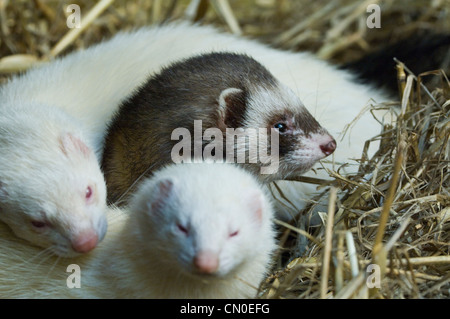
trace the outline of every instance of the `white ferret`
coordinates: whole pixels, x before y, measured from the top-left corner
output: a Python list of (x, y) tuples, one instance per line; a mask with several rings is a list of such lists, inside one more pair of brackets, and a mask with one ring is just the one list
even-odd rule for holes
[(16, 235), (61, 256), (70, 256), (90, 251), (103, 239), (107, 227), (105, 182), (94, 153), (83, 141), (87, 141), (82, 126), (60, 109), (37, 105), (25, 107), (18, 105), (7, 109), (0, 109), (0, 220), (9, 225)]
[(105, 127), (121, 100), (145, 79), (150, 69), (157, 67), (151, 62), (155, 53), (148, 49), (151, 44), (151, 32), (148, 36), (128, 34), (118, 35), (111, 40), (56, 60), (15, 77), (0, 87), (0, 220), (8, 224), (16, 235), (62, 256), (71, 256), (92, 250), (103, 237), (106, 231), (106, 188), (99, 161)]
[[(363, 143), (380, 131), (380, 125), (366, 112), (343, 141), (337, 139), (344, 126), (357, 116), (362, 108), (372, 100), (383, 101), (387, 98), (381, 93), (366, 85), (358, 84), (350, 73), (338, 69), (308, 53), (295, 53), (272, 49), (260, 43), (220, 32), (211, 27), (192, 26), (186, 23), (175, 23), (170, 25), (144, 28), (131, 32), (120, 33), (109, 40), (82, 51), (71, 54), (12, 79), (0, 88), (0, 117), (9, 123), (17, 123), (21, 126), (2, 124), (0, 162), (0, 219), (9, 224), (17, 235), (62, 255), (68, 255), (92, 249), (102, 237), (106, 228), (101, 215), (104, 211), (104, 182), (90, 149), (100, 158), (107, 125), (122, 100), (150, 76), (171, 62), (200, 53), (223, 50), (249, 54), (266, 67), (277, 78), (292, 89), (300, 98), (308, 109), (337, 140), (338, 146), (334, 156), (337, 163), (348, 163), (350, 158), (359, 158)], [(299, 205), (315, 190), (311, 185), (286, 183), (286, 190), (292, 191)], [(79, 150), (76, 157), (64, 151), (69, 144)], [(321, 169), (318, 177), (328, 177)], [(77, 225), (79, 219), (84, 219), (83, 226)], [(25, 130), (31, 134), (20, 137)], [(90, 204), (91, 197), (95, 197), (94, 205)], [(349, 168), (353, 169), (358, 166), (350, 163)], [(35, 124), (26, 127), (28, 121)]]
[[(149, 61), (144, 61), (139, 56), (139, 61), (150, 74), (154, 74), (175, 61), (200, 54), (225, 51), (248, 54), (268, 69), (277, 79), (295, 92), (309, 111), (319, 122), (337, 141), (337, 147), (333, 157), (315, 165), (315, 171), (310, 171), (303, 175), (324, 179), (328, 179), (329, 175), (322, 167), (336, 169), (345, 164), (340, 170), (340, 174), (356, 172), (359, 165), (357, 159), (361, 158), (364, 142), (380, 133), (381, 125), (367, 109), (369, 105), (388, 101), (388, 95), (372, 86), (359, 83), (352, 73), (337, 68), (307, 52), (291, 52), (274, 49), (252, 40), (224, 33), (207, 26), (194, 26), (187, 23), (175, 23), (167, 25), (140, 29), (131, 33), (120, 34), (121, 40), (128, 45), (127, 39), (132, 38), (137, 42), (127, 47), (133, 52), (138, 44), (148, 41), (148, 48), (141, 54), (150, 57)], [(280, 186), (285, 193), (298, 208), (304, 207), (315, 191), (315, 186), (303, 183), (281, 182)], [(269, 119), (268, 114), (246, 114), (247, 118)], [(387, 111), (381, 110), (372, 112), (381, 122)], [(368, 155), (370, 156), (377, 149), (378, 141), (371, 143)], [(341, 140), (345, 127), (358, 117), (346, 134)], [(127, 60), (123, 56), (120, 62)], [(130, 53), (128, 59), (134, 58)]]
[[(211, 27), (191, 26), (183, 23), (164, 26), (148, 30), (144, 29), (137, 32), (143, 34), (153, 32), (151, 45), (161, 50), (162, 54), (155, 53), (153, 59), (159, 62), (158, 69), (152, 69), (152, 74), (173, 61), (197, 54), (215, 51), (225, 51), (248, 54), (264, 66), (282, 83), (286, 85), (296, 93), (307, 109), (316, 119), (337, 141), (337, 147), (332, 156), (315, 165), (313, 169), (302, 175), (323, 179), (330, 179), (329, 175), (323, 167), (334, 170), (338, 169), (341, 165), (346, 164), (339, 172), (343, 175), (356, 172), (359, 166), (357, 159), (361, 158), (364, 143), (381, 132), (381, 125), (367, 109), (370, 105), (388, 101), (389, 97), (384, 92), (369, 85), (359, 83), (351, 72), (339, 69), (307, 52), (292, 52), (275, 49), (256, 41), (220, 32)], [(277, 184), (298, 210), (310, 202), (312, 196), (316, 191), (316, 186), (311, 184), (281, 181)], [(286, 210), (285, 205), (277, 205), (277, 210), (280, 218), (290, 219), (290, 210)], [(372, 112), (381, 121), (389, 118), (385, 110)], [(368, 156), (371, 156), (378, 147), (378, 141), (371, 143)], [(262, 114), (247, 114), (249, 119), (269, 117)], [(353, 124), (342, 140), (342, 135), (347, 125), (359, 117)]]
[[(270, 268), (273, 252), (276, 247), (272, 219), (272, 209), (269, 197), (259, 183), (251, 174), (232, 164), (195, 163), (187, 164), (169, 165), (141, 184), (125, 212), (117, 210), (110, 212), (110, 230), (101, 245), (89, 254), (67, 260), (52, 256), (34, 264), (32, 256), (39, 256), (39, 248), (21, 244), (20, 239), (14, 237), (4, 225), (0, 225), (0, 297), (15, 298), (241, 298), (256, 297), (258, 287)], [(80, 288), (67, 288), (78, 283)]]

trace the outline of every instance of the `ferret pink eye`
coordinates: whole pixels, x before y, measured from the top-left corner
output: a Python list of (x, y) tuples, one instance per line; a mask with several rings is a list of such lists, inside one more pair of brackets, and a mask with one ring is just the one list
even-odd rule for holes
[(189, 231), (188, 230), (188, 229), (180, 224), (177, 224), (178, 229), (183, 233), (187, 235)]
[(31, 221), (31, 223), (35, 228), (42, 229), (46, 227), (47, 225), (47, 223), (40, 221)]
[(88, 186), (85, 191), (85, 195), (86, 199), (90, 199), (93, 193), (92, 188), (89, 186)]
[(231, 233), (230, 232), (229, 237), (234, 237), (238, 235), (239, 233), (239, 231), (235, 231)]

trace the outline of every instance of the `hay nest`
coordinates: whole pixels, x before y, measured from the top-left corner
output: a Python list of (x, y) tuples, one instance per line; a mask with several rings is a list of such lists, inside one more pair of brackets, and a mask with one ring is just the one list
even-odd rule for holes
[[(268, 298), (450, 298), (450, 186), (449, 162), (450, 144), (450, 83), (444, 72), (437, 70), (415, 75), (399, 62), (398, 71), (400, 81), (399, 102), (395, 105), (386, 103), (380, 106), (392, 109), (399, 116), (394, 124), (384, 126), (382, 134), (373, 138), (381, 141), (380, 148), (371, 159), (367, 157), (363, 148), (358, 174), (343, 177), (337, 172), (329, 172), (335, 181), (322, 186), (322, 196), (329, 200), (328, 214), (321, 214), (324, 224), (309, 231), (279, 222), (282, 231), (281, 244), (286, 252), (293, 252), (288, 238), (303, 236), (309, 240), (302, 258), (292, 253), (288, 262), (279, 254), (275, 268), (262, 285), (260, 297)], [(214, 24), (235, 33), (253, 37), (281, 48), (293, 50), (308, 50), (325, 59), (339, 63), (352, 61), (385, 44), (424, 30), (450, 32), (450, 3), (446, 0), (437, 0), (430, 3), (421, 1), (313, 1), (262, 0), (248, 1), (220, 1), (102, 0), (95, 4), (86, 0), (72, 1), (80, 6), (83, 20), (82, 28), (69, 30), (65, 21), (72, 11), (66, 12), (66, 4), (60, 1), (26, 0), (4, 1), (0, 2), (0, 81), (4, 81), (12, 73), (17, 73), (71, 51), (85, 47), (119, 31), (175, 19), (185, 18), (207, 24)], [(382, 29), (370, 29), (366, 28), (367, 6), (378, 2), (382, 11)], [(422, 86), (424, 76), (438, 79), (432, 87)], [(338, 200), (335, 195), (338, 191), (345, 196)], [(299, 212), (300, 217), (307, 212)]]
[[(421, 76), (408, 75), (402, 100), (398, 107), (400, 112), (394, 125), (385, 125), (381, 134), (368, 141), (361, 157), (359, 173), (345, 177), (336, 172), (329, 172), (334, 181), (325, 186), (321, 196), (327, 197), (329, 203), (327, 215), (322, 215), (324, 224), (311, 234), (286, 224), (289, 230), (308, 237), (310, 241), (304, 257), (293, 258), (287, 266), (273, 274), (267, 281), (264, 292), (264, 297), (281, 298), (350, 298), (450, 298), (450, 258), (449, 254), (450, 238), (450, 177), (449, 170), (450, 148), (450, 82), (442, 71), (430, 72), (440, 77), (442, 86), (436, 88), (431, 92), (421, 85)], [(381, 140), (381, 146), (371, 159), (364, 157), (370, 141)], [(337, 190), (345, 195), (340, 201), (335, 198)], [(399, 67), (401, 71), (405, 68), (400, 62)], [(385, 104), (378, 107), (393, 107)]]

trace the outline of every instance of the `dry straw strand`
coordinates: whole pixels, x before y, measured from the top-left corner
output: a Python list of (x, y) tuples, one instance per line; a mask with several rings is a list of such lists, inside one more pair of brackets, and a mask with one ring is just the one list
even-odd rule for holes
[(322, 267), (320, 296), (322, 299), (326, 298), (328, 289), (328, 280), (329, 268), (331, 256), (333, 229), (335, 206), (337, 195), (337, 190), (335, 187), (331, 187), (330, 192), (328, 208), (328, 214), (326, 226), (325, 241), (324, 253)]
[(49, 57), (52, 58), (58, 55), (80, 36), (81, 33), (86, 30), (95, 19), (102, 14), (102, 12), (108, 8), (112, 4), (114, 0), (101, 0), (89, 11), (83, 19), (80, 28), (74, 28), (67, 32), (65, 36), (54, 46), (50, 52)]
[[(432, 70), (417, 75), (413, 73), (416, 65), (406, 65), (394, 58), (397, 63), (399, 90), (395, 101), (377, 101), (376, 109), (385, 109), (401, 115), (399, 121), (386, 123), (379, 119), (381, 133), (369, 140), (361, 151), (358, 173), (350, 175), (341, 174), (336, 162), (336, 170), (330, 173), (330, 181), (301, 176), (298, 181), (319, 185), (320, 195), (307, 203), (312, 204), (328, 198), (327, 187), (339, 187), (339, 210), (335, 215), (331, 237), (337, 239), (337, 245), (331, 242), (331, 257), (337, 248), (338, 263), (324, 262), (325, 244), (329, 237), (324, 225), (315, 228), (295, 227), (290, 223), (276, 222), (283, 229), (280, 241), (281, 248), (267, 280), (267, 288), (261, 296), (275, 298), (320, 298), (323, 290), (325, 297), (346, 298), (450, 298), (450, 286), (448, 272), (450, 268), (450, 220), (448, 210), (450, 205), (449, 142), (450, 83), (443, 71)], [(378, 1), (382, 9), (382, 29), (370, 30), (365, 26), (365, 2), (349, 0), (287, 1), (259, 0), (254, 2), (242, 1), (227, 1), (225, 10), (236, 23), (243, 34), (295, 51), (311, 51), (339, 64), (352, 61), (389, 43), (426, 29), (450, 33), (450, 23), (447, 0), (428, 3), (421, 1)], [(0, 0), (0, 81), (6, 80), (10, 73), (21, 72), (43, 61), (69, 33), (62, 14), (63, 5), (58, 1), (32, 0)], [(81, 19), (85, 30), (68, 39), (55, 55), (86, 47), (118, 32), (142, 25), (185, 17), (190, 0), (152, 1), (115, 0), (87, 26), (85, 14)], [(376, 236), (382, 236), (382, 248), (388, 254), (382, 288), (375, 294), (367, 295), (365, 268), (372, 262)], [(231, 31), (233, 23), (212, 1), (198, 0), (195, 13), (187, 18), (202, 24), (212, 24)], [(392, 178), (399, 140), (405, 141), (404, 158), (396, 191), (389, 210), (385, 209)], [(299, 221), (310, 208), (301, 211), (289, 203), (291, 199), (277, 191), (275, 186), (273, 196), (280, 198)], [(302, 256), (297, 256), (292, 238), (299, 234), (309, 241)], [(78, 0), (76, 4), (91, 11), (94, 6), (92, 1)], [(380, 141), (380, 146), (370, 159), (367, 154), (374, 141)], [(366, 109), (361, 104), (361, 115), (372, 111), (375, 101), (369, 101)], [(380, 212), (387, 214), (384, 230), (380, 231)], [(323, 285), (323, 268), (326, 263), (328, 268), (327, 284)], [(346, 250), (342, 250), (340, 235), (344, 230)], [(445, 56), (447, 74), (450, 55)], [(440, 79), (430, 84), (427, 80), (431, 77)], [(346, 129), (353, 129), (351, 122)], [(94, 3), (108, 3), (100, 0)]]

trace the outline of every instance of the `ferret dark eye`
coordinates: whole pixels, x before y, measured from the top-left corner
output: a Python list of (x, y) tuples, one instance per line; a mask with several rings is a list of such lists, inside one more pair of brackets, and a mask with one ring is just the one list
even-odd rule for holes
[(34, 227), (38, 229), (42, 229), (46, 227), (47, 225), (48, 224), (42, 221), (31, 221), (31, 223), (33, 226)]
[(85, 197), (86, 199), (90, 199), (92, 196), (93, 192), (91, 187), (89, 186), (88, 186), (85, 191)]
[(189, 233), (188, 229), (180, 224), (177, 224), (178, 229), (183, 233), (187, 235)]
[(230, 232), (229, 237), (234, 237), (238, 235), (239, 233), (239, 231), (235, 231), (231, 233)]
[(287, 125), (284, 123), (276, 123), (273, 127), (279, 131), (281, 133), (283, 133), (287, 131)]

